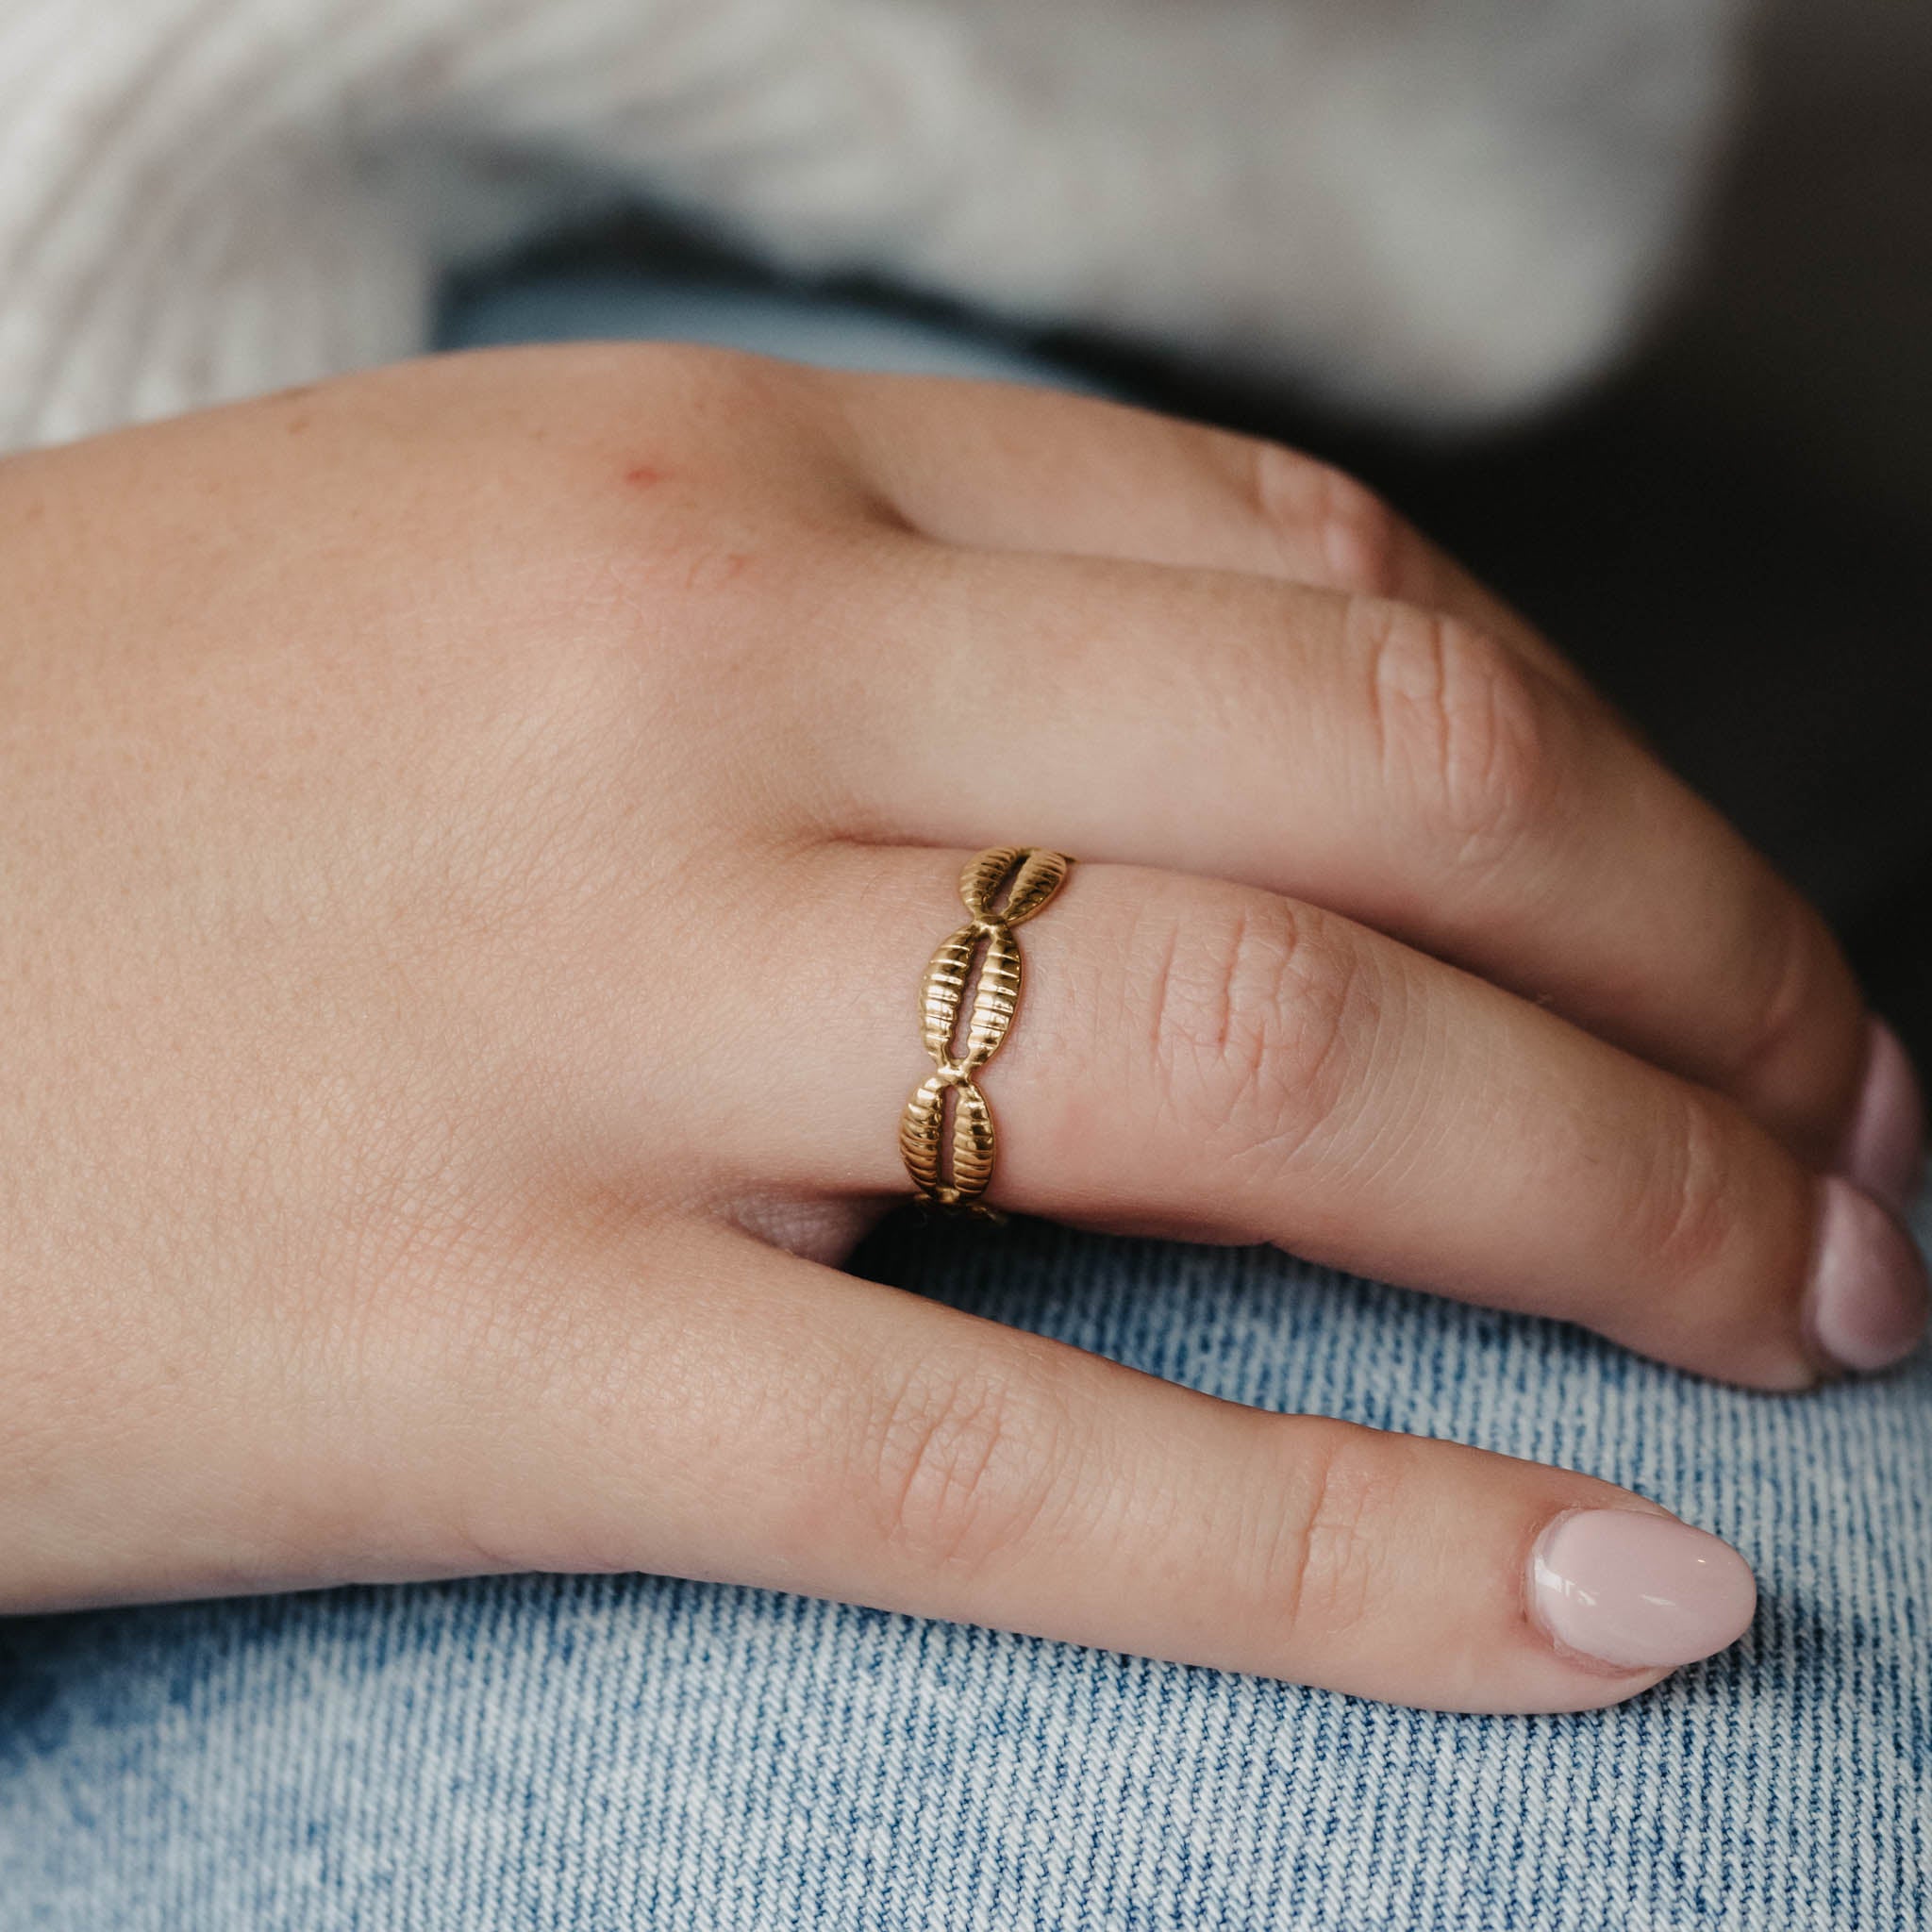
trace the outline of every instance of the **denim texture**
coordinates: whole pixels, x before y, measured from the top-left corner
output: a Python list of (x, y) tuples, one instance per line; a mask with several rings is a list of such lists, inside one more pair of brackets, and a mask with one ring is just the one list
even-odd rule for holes
[[(753, 1591), (641, 1577), (489, 1579), (0, 1622), (0, 1932), (1890, 1932), (1932, 1924), (1932, 1363), (1790, 1400), (1681, 1376), (1564, 1325), (1489, 1312), (1332, 1274), (1274, 1253), (1108, 1240), (1035, 1224), (936, 1227), (905, 1216), (859, 1257), (866, 1273), (1228, 1398), (1282, 1410), (1314, 1410), (1588, 1470), (1643, 1492), (1736, 1542), (1758, 1569), (1761, 1611), (1740, 1644), (1624, 1707), (1583, 1715), (1499, 1719), (1409, 1712), (1275, 1683)], [(621, 303), (577, 333), (625, 333)]]
[(1496, 1314), (1332, 1275), (1276, 1254), (1121, 1241), (1021, 1223), (1003, 1229), (892, 1227), (862, 1257), (873, 1274), (1236, 1400), (1318, 1411), (1574, 1466), (1625, 1483), (1734, 1541), (1758, 1567), (1762, 1608), (1740, 1644), (1624, 1707), (1578, 1716), (1488, 1718), (1407, 1712), (1275, 1683), (752, 1591), (646, 1578), (515, 1578), (76, 1615), (0, 1623), (0, 1924), (8, 1932), (440, 1932), (447, 1928), (695, 1932), (1891, 1932), (1932, 1924), (1932, 1368), (1923, 1357), (1890, 1377), (1781, 1400), (1689, 1379), (1563, 1325)]
[(634, 339), (701, 342), (841, 370), (1005, 380), (1093, 393), (1095, 384), (1034, 351), (1023, 340), (977, 334), (931, 318), (872, 306), (858, 299), (691, 275), (656, 275), (612, 268), (591, 254), (585, 259), (529, 274), (490, 275), (445, 308), (440, 338), (446, 348), (472, 348), (569, 340)]

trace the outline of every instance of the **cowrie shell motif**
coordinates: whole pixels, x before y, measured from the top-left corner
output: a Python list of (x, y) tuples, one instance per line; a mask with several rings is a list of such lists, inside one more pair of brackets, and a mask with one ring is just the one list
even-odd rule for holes
[[(945, 1205), (956, 1205), (980, 1194), (991, 1180), (995, 1146), (993, 1123), (985, 1097), (970, 1079), (937, 1073), (923, 1082), (908, 1103), (901, 1126), (901, 1150), (910, 1175), (924, 1193)], [(946, 1128), (945, 1101), (948, 1091), (955, 1096), (950, 1134)]]
[(958, 891), (972, 922), (950, 934), (934, 954), (922, 982), (920, 1012), (924, 1043), (937, 1069), (912, 1094), (902, 1118), (899, 1144), (908, 1172), (922, 1193), (946, 1206), (971, 1202), (986, 1190), (992, 1174), (996, 1140), (991, 1109), (972, 1076), (991, 1059), (1010, 1030), (1023, 982), (1022, 957), (1011, 928), (1041, 911), (1062, 885), (1072, 861), (1060, 854), (1028, 848), (995, 848), (977, 855), (961, 874)]
[[(1018, 944), (1006, 925), (973, 924), (952, 934), (934, 954), (922, 985), (922, 1011), (924, 1043), (936, 1065), (954, 1063), (970, 1072), (983, 1065), (1003, 1041), (1016, 1007), (1022, 980), (1022, 963)], [(982, 941), (984, 945), (964, 1039), (956, 1054), (954, 1049), (964, 995)]]
[[(1072, 860), (1058, 853), (1021, 848), (997, 848), (978, 856), (963, 870), (959, 892), (968, 911), (979, 922), (997, 922), (1008, 927), (1017, 926), (1041, 910), (1064, 881)], [(1003, 907), (995, 915), (991, 907), (1002, 882), (1017, 862), (1018, 866)]]

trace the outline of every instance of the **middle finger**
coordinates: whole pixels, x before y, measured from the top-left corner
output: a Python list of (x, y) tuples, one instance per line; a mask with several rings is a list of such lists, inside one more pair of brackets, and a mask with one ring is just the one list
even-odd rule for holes
[(960, 846), (977, 841), (989, 821), (1091, 858), (1174, 868), (1252, 884), (1335, 909), (1551, 1007), (1608, 1041), (1736, 1098), (1815, 1165), (1838, 1157), (1869, 1051), (1869, 1021), (1855, 980), (1822, 919), (1726, 822), (1593, 708), (1464, 620), (1411, 606), (1236, 575), (1078, 558), (949, 552), (914, 541), (905, 562), (920, 585), (914, 643), (880, 649), (875, 688), (893, 693), (889, 716), (848, 777), (861, 835)]

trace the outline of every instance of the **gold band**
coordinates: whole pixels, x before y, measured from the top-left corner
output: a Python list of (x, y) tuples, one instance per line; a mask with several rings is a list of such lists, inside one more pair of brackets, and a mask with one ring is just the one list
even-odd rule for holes
[(924, 1042), (938, 1070), (914, 1091), (901, 1119), (900, 1147), (908, 1172), (922, 1196), (949, 1208), (972, 1203), (987, 1191), (994, 1165), (995, 1137), (991, 1113), (973, 1076), (994, 1054), (1009, 1031), (1022, 986), (1022, 956), (1012, 929), (1038, 914), (1057, 893), (1074, 861), (1059, 853), (1032, 848), (992, 848), (976, 855), (960, 874), (959, 893), (972, 921), (950, 935), (933, 956), (922, 984), (921, 1013)]

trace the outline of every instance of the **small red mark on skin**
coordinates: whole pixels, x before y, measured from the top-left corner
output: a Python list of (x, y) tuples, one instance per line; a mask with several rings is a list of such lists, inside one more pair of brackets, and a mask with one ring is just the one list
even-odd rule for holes
[(648, 464), (638, 464), (624, 471), (623, 481), (634, 489), (645, 490), (653, 488), (666, 480), (666, 473)]

